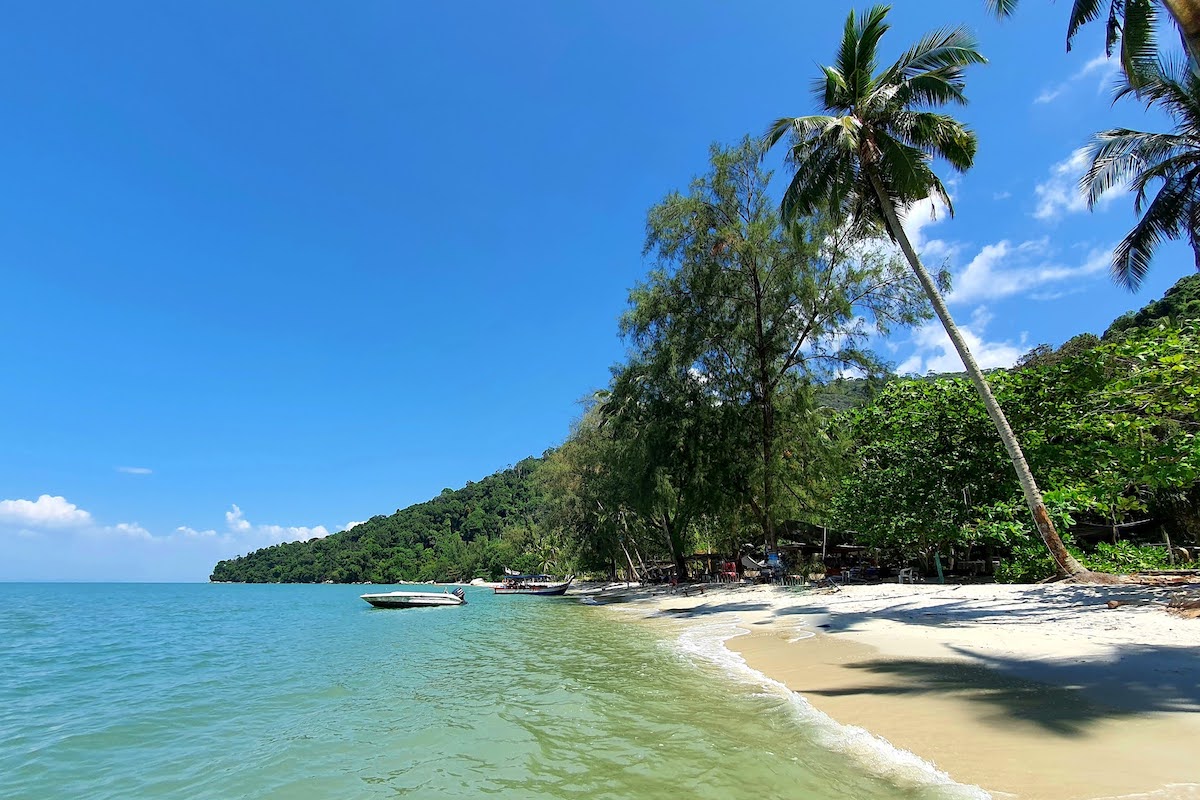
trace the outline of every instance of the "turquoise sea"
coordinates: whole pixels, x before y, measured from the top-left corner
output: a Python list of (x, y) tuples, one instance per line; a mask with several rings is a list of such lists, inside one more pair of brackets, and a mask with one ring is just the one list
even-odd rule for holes
[(357, 596), (376, 587), (332, 585), (0, 584), (0, 797), (38, 800), (127, 798), (463, 798), (468, 797), (601, 798), (910, 798), (979, 796), (861, 731), (842, 730), (740, 663), (720, 645), (728, 630), (636, 624), (612, 609), (585, 606), (568, 598), (498, 597), (483, 589), (469, 589), (467, 606), (408, 610), (373, 610)]

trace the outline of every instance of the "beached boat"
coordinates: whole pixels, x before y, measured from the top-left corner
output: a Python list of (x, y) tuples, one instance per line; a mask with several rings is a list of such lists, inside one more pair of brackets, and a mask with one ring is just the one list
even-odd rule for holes
[(519, 594), (549, 596), (560, 596), (566, 593), (574, 577), (569, 575), (565, 582), (555, 582), (551, 576), (541, 575), (505, 574), (501, 585), (494, 589), (495, 594)]
[(362, 599), (374, 606), (380, 608), (402, 608), (448, 606), (453, 606), (466, 604), (464, 589), (457, 588), (452, 592), (446, 592), (439, 594), (431, 592), (411, 591), (398, 591), (386, 593), (372, 593), (361, 595)]

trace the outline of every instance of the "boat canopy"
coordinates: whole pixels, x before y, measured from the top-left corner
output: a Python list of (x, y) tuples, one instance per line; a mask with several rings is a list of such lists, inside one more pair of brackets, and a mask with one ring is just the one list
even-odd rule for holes
[(541, 574), (506, 574), (503, 580), (512, 581), (550, 581), (555, 579), (552, 576)]

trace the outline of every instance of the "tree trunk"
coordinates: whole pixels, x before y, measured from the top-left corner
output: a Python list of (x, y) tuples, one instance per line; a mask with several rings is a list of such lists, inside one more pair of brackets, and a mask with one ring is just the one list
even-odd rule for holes
[(628, 550), (625, 546), (624, 541), (620, 541), (620, 545), (628, 563), (630, 572), (629, 573), (631, 579), (635, 579), (640, 582), (642, 579), (634, 565)]
[(764, 397), (762, 408), (762, 439), (761, 444), (763, 464), (763, 514), (762, 521), (765, 545), (768, 550), (773, 550), (777, 545), (776, 533), (772, 515), (774, 510), (773, 471), (774, 466), (773, 461), (774, 419), (772, 402)]
[(1055, 562), (1060, 575), (1074, 578), (1094, 576), (1069, 553), (1055, 529), (1022, 451), (1001, 408), (995, 399), (984, 376), (952, 318), (940, 293), (909, 241), (890, 199), (877, 176), (872, 173), (871, 181), (884, 212), (888, 226), (930, 300), (936, 313), (955, 347), (998, 432), (1011, 460), (1038, 531)]
[(686, 555), (683, 551), (681, 542), (677, 541), (678, 520), (674, 524), (668, 515), (664, 514), (663, 519), (663, 525), (667, 536), (671, 554), (676, 570), (676, 582), (686, 582), (688, 578), (688, 572), (686, 562)]
[(750, 271), (755, 307), (755, 347), (758, 370), (758, 399), (760, 404), (761, 420), (760, 443), (763, 472), (762, 477), (762, 513), (761, 520), (765, 547), (771, 551), (777, 544), (773, 519), (774, 509), (773, 464), (774, 420), (774, 391), (772, 385), (763, 316), (763, 288), (755, 265)]
[(1200, 0), (1161, 0), (1179, 29), (1181, 40), (1188, 54), (1194, 71), (1200, 68)]

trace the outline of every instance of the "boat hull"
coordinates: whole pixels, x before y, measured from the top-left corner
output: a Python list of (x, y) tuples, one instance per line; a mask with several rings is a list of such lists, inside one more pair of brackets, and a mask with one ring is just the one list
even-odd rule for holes
[(559, 584), (536, 586), (501, 586), (494, 589), (495, 594), (516, 594), (546, 596), (559, 596), (564, 595), (570, 585), (571, 580)]
[(412, 608), (425, 607), (456, 606), (465, 604), (465, 600), (451, 594), (438, 594), (427, 592), (392, 592), (360, 595), (362, 599), (376, 608)]

